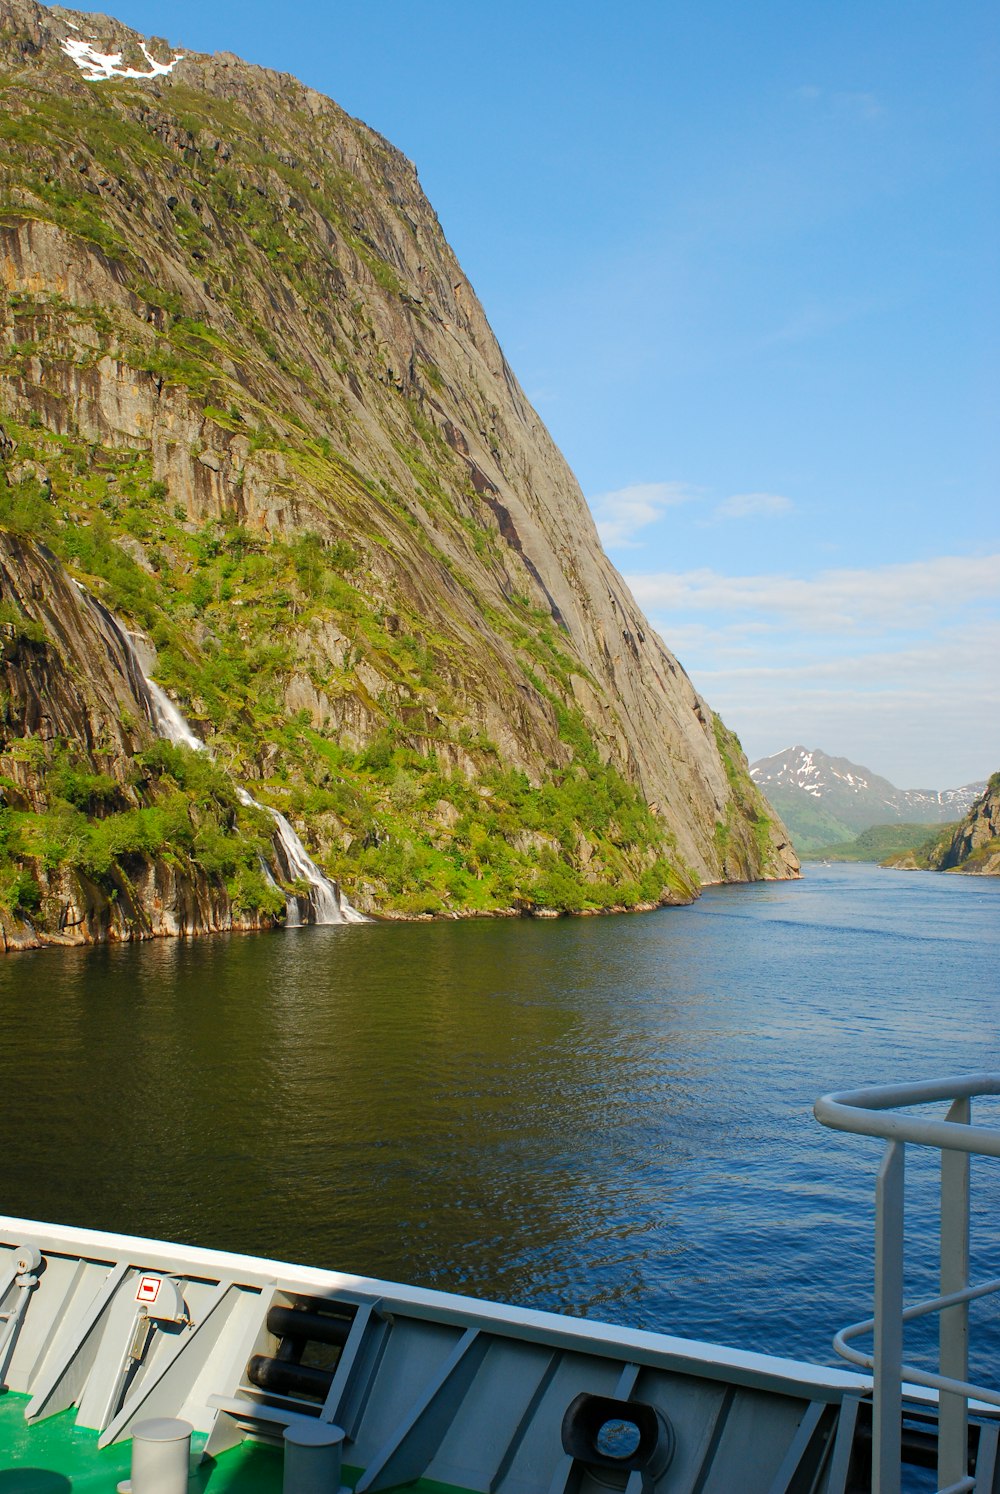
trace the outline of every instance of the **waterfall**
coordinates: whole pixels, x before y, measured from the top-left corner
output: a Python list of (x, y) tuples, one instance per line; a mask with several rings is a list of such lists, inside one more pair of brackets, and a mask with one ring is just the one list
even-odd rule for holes
[[(253, 799), (246, 789), (236, 785), (236, 792), (242, 804), (263, 811), (273, 819), (275, 827), (273, 834), (274, 864), (282, 881), (305, 883), (308, 890), (302, 894), (286, 893), (286, 928), (311, 922), (322, 924), (360, 923), (369, 921), (349, 904), (336, 884), (326, 877), (311, 859), (300, 839), (286, 818), (274, 809)], [(194, 751), (208, 753), (207, 745), (195, 735), (181, 713), (159, 685), (147, 676), (138, 650), (131, 637), (107, 608), (76, 581), (77, 589), (97, 615), (106, 644), (117, 656), (137, 698), (143, 703), (153, 728), (159, 736)], [(261, 870), (273, 886), (280, 886), (272, 867), (262, 860)]]
[[(182, 745), (192, 750), (207, 753), (207, 746), (191, 730), (180, 712), (164, 691), (143, 673), (142, 677), (149, 696), (150, 714), (153, 726), (159, 735), (177, 745)], [(247, 794), (244, 802), (255, 803)], [(127, 639), (134, 653), (134, 645)], [(242, 799), (244, 790), (238, 790)]]
[[(275, 821), (273, 841), (277, 867), (283, 881), (305, 882), (309, 891), (302, 894), (286, 893), (286, 927), (294, 927), (311, 921), (320, 924), (354, 923), (367, 921), (343, 896), (336, 884), (326, 878), (313, 861), (289, 821), (276, 810), (255, 800), (244, 787), (236, 786), (238, 796), (244, 805), (262, 810)], [(207, 745), (195, 735), (181, 713), (160, 686), (143, 673), (142, 677), (149, 697), (151, 721), (158, 734), (172, 742), (200, 752), (208, 752)], [(278, 885), (271, 867), (265, 864), (263, 869), (273, 884)], [(126, 636), (125, 642), (139, 664), (134, 646)]]

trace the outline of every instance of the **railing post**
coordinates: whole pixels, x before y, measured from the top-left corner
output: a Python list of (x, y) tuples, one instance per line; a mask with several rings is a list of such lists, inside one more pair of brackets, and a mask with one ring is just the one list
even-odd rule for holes
[[(941, 1236), (940, 1289), (942, 1296), (969, 1287), (969, 1191), (970, 1161), (968, 1153), (943, 1149), (941, 1155)], [(938, 1484), (941, 1489), (954, 1485), (968, 1475), (968, 1408), (966, 1396), (942, 1391), (939, 1398)], [(964, 1381), (968, 1380), (969, 1305), (965, 1302), (942, 1310), (939, 1322), (939, 1366), (941, 1375)], [(971, 1107), (969, 1099), (956, 1099), (948, 1111), (947, 1121), (962, 1124), (970, 1124)]]
[(902, 1397), (904, 1203), (905, 1179), (905, 1144), (892, 1140), (888, 1145), (876, 1181), (874, 1377), (872, 1494), (901, 1494), (901, 1431)]

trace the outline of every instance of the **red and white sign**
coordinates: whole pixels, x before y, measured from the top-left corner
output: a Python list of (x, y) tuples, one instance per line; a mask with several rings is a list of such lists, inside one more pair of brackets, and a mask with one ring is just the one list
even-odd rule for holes
[(140, 1278), (136, 1298), (137, 1302), (152, 1303), (156, 1301), (161, 1285), (161, 1278), (157, 1276), (145, 1275)]

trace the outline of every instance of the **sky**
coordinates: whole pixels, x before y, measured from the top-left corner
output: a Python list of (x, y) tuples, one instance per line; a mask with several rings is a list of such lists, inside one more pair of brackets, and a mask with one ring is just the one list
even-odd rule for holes
[(958, 786), (1000, 769), (1000, 191), (1000, 10), (989, 0), (846, 0), (814, 6), (791, 0), (620, 0), (613, 6), (580, 0), (299, 3), (112, 0), (108, 9), (143, 32), (198, 51), (226, 50), (296, 75), (381, 132), (410, 157), (517, 375), (581, 482), (609, 555), (700, 691), (738, 733), (751, 760), (798, 742), (855, 760), (905, 788)]

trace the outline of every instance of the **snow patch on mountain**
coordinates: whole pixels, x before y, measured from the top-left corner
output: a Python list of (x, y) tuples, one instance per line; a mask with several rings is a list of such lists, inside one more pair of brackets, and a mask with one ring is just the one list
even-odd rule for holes
[(62, 50), (74, 61), (84, 74), (85, 80), (95, 82), (118, 78), (137, 80), (149, 79), (170, 74), (179, 62), (184, 60), (184, 54), (177, 54), (170, 63), (160, 63), (154, 59), (144, 41), (139, 44), (149, 66), (149, 71), (122, 67), (123, 52), (105, 54), (97, 51), (92, 43), (82, 38), (67, 37), (62, 43)]
[(895, 819), (932, 823), (961, 817), (985, 788), (982, 782), (941, 790), (901, 790), (865, 767), (841, 758), (834, 758), (818, 749), (809, 749), (796, 745), (770, 757), (759, 760), (750, 767), (753, 780), (769, 796), (776, 796), (785, 814), (788, 804), (787, 795), (801, 794), (824, 802), (824, 808), (852, 823), (860, 821), (858, 828)]

